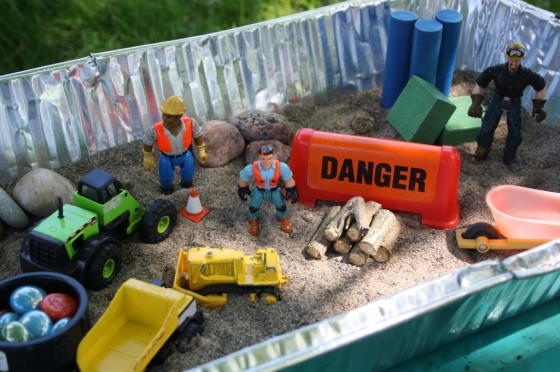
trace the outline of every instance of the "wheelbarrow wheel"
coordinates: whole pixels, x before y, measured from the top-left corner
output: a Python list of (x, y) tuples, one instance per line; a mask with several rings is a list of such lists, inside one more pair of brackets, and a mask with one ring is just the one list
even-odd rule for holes
[(501, 237), (497, 229), (491, 224), (483, 222), (478, 222), (480, 223), (475, 223), (471, 225), (461, 234), (464, 239), (475, 239), (479, 237), (483, 236), (489, 239), (497, 239), (501, 238)]

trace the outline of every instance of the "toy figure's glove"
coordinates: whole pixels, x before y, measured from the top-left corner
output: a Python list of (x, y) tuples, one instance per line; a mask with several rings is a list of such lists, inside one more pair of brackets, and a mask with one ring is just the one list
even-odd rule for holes
[(472, 103), (468, 110), (468, 116), (470, 117), (477, 118), (481, 118), (482, 116), (482, 107), (483, 95), (479, 94), (473, 94), (471, 95)]
[(292, 204), (297, 203), (297, 202), (299, 198), (299, 194), (295, 185), (294, 186), (285, 188), (286, 192), (285, 199), (287, 200), (291, 200), (291, 202)]
[(238, 186), (238, 194), (240, 198), (242, 201), (246, 201), (248, 196), (252, 195), (251, 194), (251, 192), (248, 186), (242, 187), (243, 186)]
[(535, 117), (536, 122), (542, 122), (546, 117), (546, 113), (543, 108), (545, 103), (546, 103), (546, 100), (538, 99), (532, 99), (533, 104), (532, 117)]
[(207, 160), (208, 157), (205, 149), (205, 145), (203, 144), (199, 145), (196, 145), (198, 156), (201, 163), (201, 164), (205, 164)]
[(144, 155), (143, 162), (143, 166), (149, 170), (153, 170), (157, 168), (156, 162), (154, 156), (152, 152), (148, 152), (144, 150), (143, 151)]

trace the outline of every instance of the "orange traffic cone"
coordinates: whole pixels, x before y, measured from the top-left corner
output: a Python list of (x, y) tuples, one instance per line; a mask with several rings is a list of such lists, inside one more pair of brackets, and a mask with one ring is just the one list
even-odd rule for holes
[(187, 218), (196, 223), (200, 222), (209, 212), (209, 208), (202, 207), (199, 197), (198, 192), (193, 188), (189, 196), (186, 206), (179, 211), (179, 214), (184, 217)]

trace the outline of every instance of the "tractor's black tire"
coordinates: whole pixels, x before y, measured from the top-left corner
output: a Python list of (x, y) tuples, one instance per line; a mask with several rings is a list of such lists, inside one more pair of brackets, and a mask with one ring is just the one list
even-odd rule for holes
[(140, 237), (144, 242), (152, 244), (161, 242), (169, 236), (173, 230), (176, 224), (178, 211), (174, 204), (167, 200), (161, 199), (157, 199), (148, 206), (142, 219), (140, 227)]
[(28, 242), (30, 234), (44, 219), (43, 217), (32, 224), (26, 231), (23, 237), (22, 243), (22, 247), (20, 251), (20, 263), (21, 271), (24, 273), (36, 271), (34, 270), (34, 266), (29, 264), (28, 260), (31, 260), (30, 253), (30, 247)]
[(479, 222), (471, 225), (463, 232), (462, 237), (465, 239), (475, 239), (479, 237), (483, 236), (489, 239), (497, 239), (501, 238), (501, 236), (496, 228), (491, 224), (483, 222)]
[[(86, 288), (94, 291), (103, 289), (111, 283), (121, 269), (122, 263), (122, 252), (121, 248), (117, 243), (110, 241), (100, 244), (93, 254), (86, 269), (85, 282)], [(110, 270), (106, 270), (111, 267), (113, 268)]]

